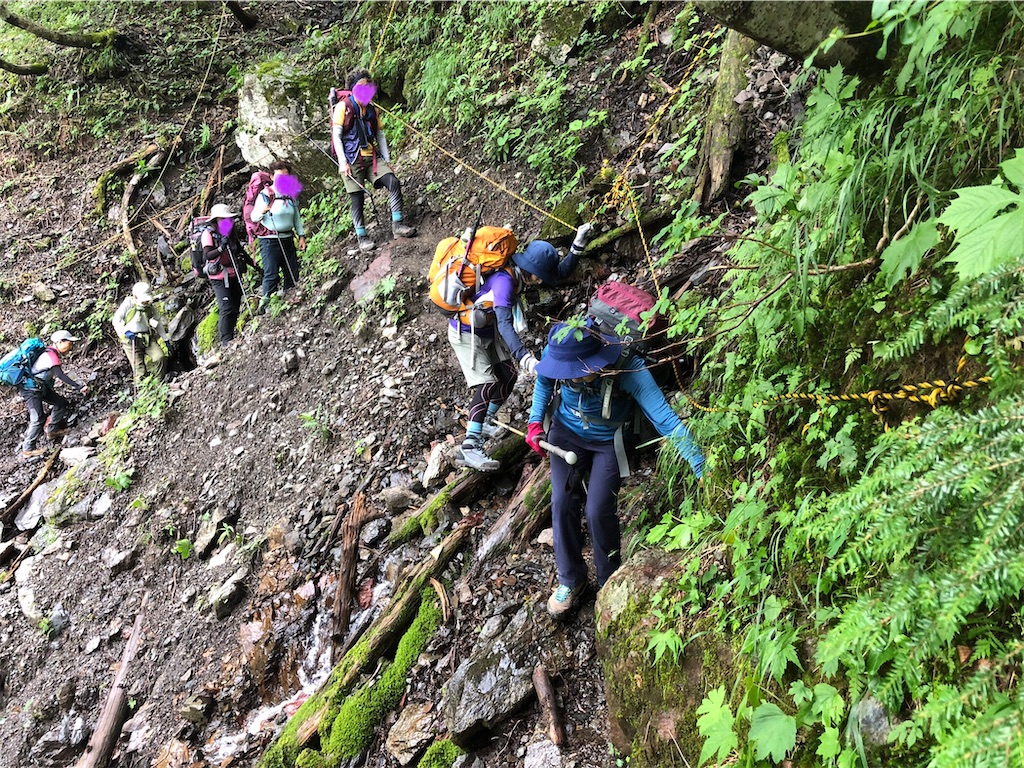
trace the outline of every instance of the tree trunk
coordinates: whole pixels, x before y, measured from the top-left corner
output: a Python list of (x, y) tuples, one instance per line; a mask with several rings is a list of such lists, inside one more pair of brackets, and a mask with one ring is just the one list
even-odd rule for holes
[(50, 66), (46, 63), (40, 63), (29, 65), (21, 65), (12, 63), (0, 58), (0, 69), (16, 75), (35, 76), (46, 74)]
[(60, 32), (48, 29), (12, 12), (5, 3), (0, 2), (0, 19), (33, 35), (61, 46), (81, 48), (101, 48), (111, 45), (118, 36), (116, 30), (110, 29), (99, 32), (75, 34)]
[(747, 86), (747, 71), (750, 56), (758, 43), (731, 29), (723, 45), (719, 73), (707, 118), (707, 125), (702, 148), (702, 171), (699, 175), (694, 194), (704, 207), (719, 197), (729, 180), (735, 150), (742, 137), (744, 125), (744, 119), (737, 106), (735, 96)]
[[(887, 68), (887, 62), (876, 58), (881, 40), (881, 34), (839, 40), (827, 53), (818, 51), (818, 45), (827, 38), (833, 29), (839, 28), (845, 33), (861, 33), (871, 21), (871, 3), (867, 0), (756, 0), (697, 0), (695, 4), (699, 9), (726, 26), (801, 61), (814, 53), (813, 65), (820, 68), (829, 68), (840, 62), (846, 71), (863, 75), (878, 75)], [(899, 47), (891, 44), (888, 49), (890, 55)]]

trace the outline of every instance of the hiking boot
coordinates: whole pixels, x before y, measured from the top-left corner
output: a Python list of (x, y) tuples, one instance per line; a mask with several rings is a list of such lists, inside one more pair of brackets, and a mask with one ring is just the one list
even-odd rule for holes
[(586, 584), (575, 587), (570, 587), (560, 584), (550, 597), (547, 603), (547, 609), (549, 614), (554, 618), (562, 618), (572, 611), (577, 605), (582, 597), (586, 589)]
[(484, 472), (496, 471), (501, 467), (499, 462), (487, 456), (483, 449), (482, 439), (467, 437), (457, 450), (455, 461), (456, 465), (470, 468)]
[(46, 436), (52, 440), (56, 440), (60, 439), (69, 434), (71, 430), (67, 427), (63, 427), (58, 429), (52, 429), (46, 432)]
[(359, 236), (357, 239), (358, 249), (362, 252), (368, 252), (373, 251), (376, 247), (376, 245), (372, 239), (366, 236)]
[(400, 220), (392, 222), (392, 229), (394, 237), (414, 237), (417, 233), (417, 229)]
[(44, 455), (48, 450), (44, 448), (36, 448), (29, 450), (23, 450), (21, 455), (25, 458), (30, 458), (39, 456)]
[(270, 303), (270, 299), (267, 295), (260, 298), (256, 311), (256, 315), (262, 315), (266, 314), (269, 308)]

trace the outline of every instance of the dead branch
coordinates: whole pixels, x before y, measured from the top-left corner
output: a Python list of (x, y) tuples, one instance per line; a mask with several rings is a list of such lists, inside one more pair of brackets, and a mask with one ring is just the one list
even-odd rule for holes
[(36, 76), (46, 74), (49, 68), (49, 62), (41, 62), (29, 65), (22, 65), (12, 63), (0, 58), (0, 69), (19, 76)]
[(149, 595), (148, 591), (143, 594), (130, 638), (125, 648), (102, 711), (85, 752), (76, 764), (76, 768), (102, 768), (106, 766), (129, 712), (127, 696), (124, 686), (129, 666), (136, 653), (142, 637), (142, 622), (144, 611)]
[(104, 170), (99, 176), (92, 193), (97, 202), (95, 213), (100, 216), (105, 210), (107, 187), (111, 179), (126, 170), (134, 167), (140, 162), (159, 151), (160, 147), (156, 144), (150, 144), (132, 155), (121, 160)]
[(0, 3), (0, 20), (25, 31), (35, 36), (61, 46), (81, 48), (101, 48), (109, 46), (119, 38), (117, 31), (113, 29), (96, 32), (76, 34), (67, 33), (49, 29), (11, 11), (5, 3)]
[(52, 452), (30, 485), (23, 491), (21, 495), (10, 504), (8, 506), (0, 516), (0, 523), (4, 523), (9, 522), (20, 507), (28, 500), (32, 493), (43, 481), (60, 452), (60, 448), (56, 447)]
[(240, 3), (233, 0), (229, 0), (224, 4), (227, 8), (246, 31), (257, 25), (259, 20), (256, 15), (241, 7)]
[(546, 670), (542, 664), (537, 664), (533, 672), (532, 680), (542, 711), (542, 717), (547, 724), (547, 733), (551, 742), (560, 748), (567, 746), (567, 737), (553, 687)]
[(364, 524), (381, 516), (381, 512), (367, 510), (364, 493), (360, 490), (355, 496), (349, 513), (341, 529), (342, 544), (334, 609), (331, 642), (331, 664), (333, 665), (339, 655), (340, 645), (349, 629), (353, 596), (355, 591), (356, 569), (358, 558), (358, 538)]
[[(127, 251), (137, 260), (138, 250), (134, 242), (131, 228), (130, 203), (136, 189), (141, 182), (151, 171), (156, 169), (163, 161), (167, 154), (165, 150), (160, 150), (147, 160), (145, 167), (137, 170), (126, 185), (121, 204), (121, 223)], [(139, 264), (140, 280), (145, 278), (144, 272)]]

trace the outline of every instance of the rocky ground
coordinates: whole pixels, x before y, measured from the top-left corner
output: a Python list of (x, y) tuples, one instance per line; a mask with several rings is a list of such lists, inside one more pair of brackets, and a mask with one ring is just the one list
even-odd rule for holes
[[(71, 765), (82, 751), (129, 640), (139, 641), (126, 683), (132, 716), (116, 752), (116, 766), (252, 765), (285, 720), (329, 672), (327, 648), (339, 553), (334, 520), (349, 512), (357, 489), (382, 516), (362, 530), (354, 635), (381, 609), (394, 585), (463, 517), (481, 516), (470, 542), (444, 572), (452, 613), (412, 670), (401, 709), (382, 718), (366, 765), (392, 766), (453, 726), (476, 731), (472, 766), (610, 766), (601, 674), (595, 657), (593, 602), (563, 625), (547, 620), (542, 608), (553, 583), (553, 556), (543, 534), (521, 551), (503, 552), (477, 562), (477, 546), (536, 460), (520, 451), (478, 496), (448, 511), (439, 531), (389, 552), (384, 542), (395, 521), (454, 476), (450, 453), (461, 433), (467, 390), (444, 336), (444, 321), (428, 301), (424, 276), (435, 242), (464, 228), (468, 211), (483, 208), (486, 221), (510, 225), (525, 241), (538, 235), (539, 215), (435, 159), (428, 163), (398, 162), (419, 237), (389, 242), (369, 256), (350, 251), (351, 241), (331, 246), (344, 268), (334, 277), (305, 282), (284, 311), (249, 323), (235, 344), (172, 378), (165, 414), (130, 433), (132, 484), (119, 491), (91, 455), (89, 432), (110, 413), (123, 413), (134, 396), (127, 362), (106, 331), (103, 340), (75, 351), (64, 368), (92, 388), (42, 487), (14, 520), (3, 520), (0, 569), (18, 569), (0, 588), (0, 767)], [(88, 316), (122, 295), (131, 279), (91, 244), (76, 268), (56, 271), (51, 251), (23, 247), (43, 232), (99, 244), (105, 233), (96, 228), (76, 232), (74, 223), (88, 220), (90, 182), (115, 157), (113, 150), (69, 170), (60, 163), (34, 165), (28, 182), (2, 201), (0, 228), (10, 234), (7, 260), (21, 270), (3, 283), (5, 339), (12, 343), (24, 322), (37, 323), (58, 308)], [(569, 290), (535, 293), (529, 347), (540, 352), (549, 317), (564, 317), (580, 308), (595, 284), (612, 274), (636, 275), (640, 240), (634, 236), (586, 259)], [(6, 392), (0, 406), (2, 509), (12, 502), (43, 468), (45, 459), (24, 463), (15, 452), (26, 416), (18, 396)], [(522, 693), (522, 672), (543, 660), (556, 684), (569, 730), (569, 746), (554, 763), (532, 692)], [(441, 698), (467, 661), (491, 653), (514, 671), (492, 697)], [(773, 119), (787, 111), (789, 79), (776, 77), (780, 62), (766, 53), (751, 79), (750, 104)], [(678, 259), (664, 278), (680, 282), (709, 257), (711, 242)], [(531, 385), (523, 379), (501, 416), (522, 428)], [(164, 297), (202, 295), (205, 285), (160, 286)], [(384, 275), (395, 281), (391, 292), (363, 295)], [(651, 491), (649, 469), (635, 474), (630, 485)], [(64, 192), (43, 202), (31, 196), (47, 186)], [(765, 155), (751, 151), (746, 170), (763, 168)]]

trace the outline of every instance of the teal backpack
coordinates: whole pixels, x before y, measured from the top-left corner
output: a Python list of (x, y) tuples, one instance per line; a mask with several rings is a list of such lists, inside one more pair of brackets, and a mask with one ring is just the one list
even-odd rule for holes
[(45, 342), (41, 339), (32, 337), (26, 340), (16, 348), (0, 359), (0, 383), (12, 386), (21, 386), (31, 379), (31, 367), (46, 348)]

